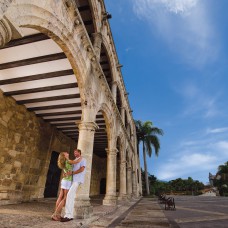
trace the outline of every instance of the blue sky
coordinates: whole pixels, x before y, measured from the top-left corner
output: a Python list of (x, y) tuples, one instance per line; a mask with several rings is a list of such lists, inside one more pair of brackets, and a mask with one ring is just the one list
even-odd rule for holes
[[(228, 16), (227, 12), (228, 0), (105, 0), (107, 11), (113, 15), (110, 23), (120, 63), (123, 65), (122, 72), (129, 96), (130, 103), (133, 110), (133, 117), (142, 121), (151, 120), (155, 126), (163, 129), (165, 134), (161, 139), (161, 149), (158, 159), (154, 156), (148, 160), (148, 171), (163, 180), (192, 177), (193, 179), (208, 182), (208, 172), (215, 173), (218, 166), (228, 160), (228, 51)], [(140, 163), (143, 167), (143, 159)]]

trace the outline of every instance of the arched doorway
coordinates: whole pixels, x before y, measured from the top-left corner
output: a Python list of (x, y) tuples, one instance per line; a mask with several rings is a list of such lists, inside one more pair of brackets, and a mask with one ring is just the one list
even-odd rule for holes
[(44, 198), (55, 197), (57, 197), (58, 190), (60, 179), (61, 174), (61, 170), (58, 168), (57, 163), (58, 158), (59, 154), (58, 152), (53, 151), (52, 153), (50, 162), (48, 171), (47, 176), (44, 193)]

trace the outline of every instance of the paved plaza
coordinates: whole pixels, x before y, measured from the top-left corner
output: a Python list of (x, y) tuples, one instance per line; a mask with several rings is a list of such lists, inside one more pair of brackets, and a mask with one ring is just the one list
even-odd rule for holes
[[(176, 205), (176, 211), (164, 211), (165, 214), (174, 228), (176, 227), (185, 228), (224, 228), (228, 227), (228, 197), (216, 197), (194, 196), (174, 196)], [(163, 208), (163, 205), (160, 206)]]
[(0, 206), (0, 228), (20, 228), (24, 227), (49, 228), (53, 227), (58, 228), (63, 227), (76, 228), (74, 227), (89, 228), (99, 228), (104, 227), (115, 228), (129, 228), (133, 227), (144, 228), (160, 228), (164, 227), (177, 228), (215, 228), (219, 227), (224, 228), (228, 227), (228, 198), (216, 197), (209, 197), (175, 196), (176, 210), (174, 211), (169, 210), (165, 211), (163, 204), (158, 204), (158, 200), (155, 198), (148, 198), (136, 199), (126, 203), (121, 203), (116, 206), (102, 206), (102, 198), (95, 198), (91, 200), (94, 208), (94, 214), (90, 219), (82, 220), (74, 220), (66, 223), (56, 222), (50, 219), (55, 203), (55, 199), (43, 200), (39, 202), (26, 203), (11, 205)]
[(43, 200), (39, 202), (25, 203), (14, 205), (10, 205), (0, 206), (0, 228), (18, 228), (27, 227), (46, 228), (53, 227), (57, 228), (62, 227), (67, 227), (71, 228), (76, 227), (87, 228), (116, 227), (120, 228), (129, 227), (137, 227), (144, 228), (151, 227), (158, 228), (165, 227), (169, 227), (169, 223), (159, 205), (157, 202), (157, 199), (146, 199), (136, 199), (129, 202), (125, 202), (116, 206), (105, 206), (101, 205), (102, 199), (92, 199), (92, 203), (94, 207), (94, 215), (90, 219), (82, 220), (74, 220), (66, 223), (56, 222), (50, 219), (54, 207), (55, 199)]

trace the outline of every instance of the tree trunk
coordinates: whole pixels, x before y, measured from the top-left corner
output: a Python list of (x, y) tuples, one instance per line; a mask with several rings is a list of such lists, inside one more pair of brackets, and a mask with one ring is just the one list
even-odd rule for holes
[(144, 165), (145, 176), (146, 190), (147, 195), (149, 195), (150, 194), (149, 189), (148, 173), (147, 168), (146, 152), (145, 149), (144, 140), (143, 142), (143, 151)]

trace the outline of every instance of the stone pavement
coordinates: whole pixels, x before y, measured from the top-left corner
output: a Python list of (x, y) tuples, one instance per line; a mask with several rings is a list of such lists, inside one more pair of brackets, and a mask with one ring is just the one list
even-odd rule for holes
[[(205, 197), (197, 196), (173, 196), (175, 199), (176, 211), (163, 211), (169, 220), (173, 227), (182, 228), (224, 228), (228, 227), (228, 197), (211, 197), (203, 196)], [(164, 207), (162, 204), (161, 206), (163, 209)]]
[(24, 227), (49, 228), (53, 227), (58, 228), (63, 227), (76, 228), (74, 227), (88, 228), (115, 227), (119, 228), (130, 227), (141, 227), (145, 228), (150, 227), (156, 228), (161, 227), (170, 227), (169, 223), (159, 205), (158, 204), (156, 199), (143, 198), (142, 200), (136, 199), (129, 202), (123, 202), (116, 206), (105, 206), (101, 205), (102, 199), (92, 199), (92, 204), (94, 207), (94, 215), (90, 219), (84, 220), (74, 220), (66, 223), (56, 222), (50, 219), (55, 203), (55, 199), (42, 200), (38, 202), (26, 203), (11, 205), (0, 206), (0, 228), (20, 228)]
[(51, 220), (51, 217), (55, 203), (56, 199), (45, 199), (38, 202), (22, 203), (21, 204), (9, 205), (0, 206), (0, 228), (17, 228), (28, 227), (28, 228), (32, 227), (41, 228), (45, 227), (49, 228), (53, 227), (57, 228), (62, 227), (67, 227), (71, 228), (80, 227), (84, 228), (89, 226), (86, 226), (93, 221), (97, 220), (98, 218), (110, 213), (114, 213), (118, 208), (118, 206), (105, 206), (101, 205), (102, 199), (92, 199), (92, 203), (94, 207), (94, 214), (91, 218), (83, 220), (78, 219), (65, 223), (57, 222)]
[(114, 228), (112, 227), (121, 228), (127, 227), (129, 228), (133, 227), (144, 228), (154, 228), (171, 227), (168, 221), (160, 207), (157, 201), (157, 199), (147, 198), (142, 198), (141, 200), (137, 201), (130, 207), (122, 206), (120, 210), (118, 210), (113, 214), (99, 219), (95, 222), (94, 222), (88, 227), (92, 228), (105, 227)]

